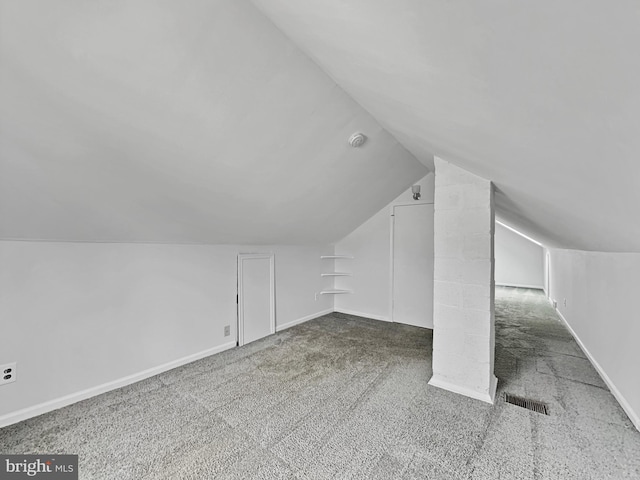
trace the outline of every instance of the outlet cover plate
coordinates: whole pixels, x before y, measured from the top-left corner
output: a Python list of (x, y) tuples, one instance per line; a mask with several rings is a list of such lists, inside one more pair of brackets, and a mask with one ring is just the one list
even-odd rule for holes
[[(10, 383), (15, 382), (17, 374), (16, 371), (16, 362), (0, 365), (0, 386)], [(10, 376), (10, 379), (5, 379), (5, 376)]]

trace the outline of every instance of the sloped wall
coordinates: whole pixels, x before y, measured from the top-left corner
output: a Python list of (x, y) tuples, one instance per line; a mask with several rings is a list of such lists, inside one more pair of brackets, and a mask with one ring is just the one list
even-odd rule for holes
[[(427, 169), (247, 0), (227, 0), (175, 2), (113, 0), (108, 2), (78, 2), (74, 0), (23, 0), (0, 3), (0, 7), (0, 239), (229, 244), (313, 244), (337, 241), (385, 205)], [(369, 137), (361, 148), (351, 148), (346, 140), (357, 130)]]
[[(578, 9), (573, 2), (546, 0), (517, 2), (464, 0), (450, 1), (432, 0), (253, 0), (269, 17), (420, 160), (431, 168), (434, 153), (448, 159), (462, 168), (493, 181), (496, 186), (496, 213), (512, 226), (552, 247), (615, 252), (640, 252), (640, 222), (636, 220), (640, 203), (640, 134), (640, 55), (636, 54), (640, 39), (640, 11), (636, 0), (617, 0), (614, 7), (603, 1), (580, 2)], [(600, 167), (606, 157), (606, 169)]]

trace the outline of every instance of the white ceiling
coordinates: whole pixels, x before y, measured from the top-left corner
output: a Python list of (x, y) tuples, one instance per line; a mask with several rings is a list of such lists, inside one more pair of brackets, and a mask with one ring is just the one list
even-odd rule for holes
[(258, 7), (423, 163), (431, 168), (434, 153), (496, 183), (498, 215), (507, 223), (552, 246), (590, 250), (640, 252), (640, 4), (637, 0), (587, 1), (426, 0), (253, 0)]
[[(216, 243), (324, 243), (342, 238), (427, 172), (419, 162), (247, 0), (208, 0), (170, 1), (0, 0), (0, 238), (89, 241)], [(349, 148), (347, 138), (357, 130), (370, 137), (362, 149)]]

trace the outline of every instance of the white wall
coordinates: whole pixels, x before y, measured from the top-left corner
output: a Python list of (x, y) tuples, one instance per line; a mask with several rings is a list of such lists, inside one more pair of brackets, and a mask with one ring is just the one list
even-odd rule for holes
[(557, 307), (605, 379), (614, 394), (634, 423), (640, 430), (640, 377), (638, 373), (640, 362), (640, 349), (637, 344), (640, 337), (640, 316), (638, 305), (640, 294), (640, 253), (609, 253), (551, 249), (550, 298), (557, 301)]
[[(335, 299), (335, 310), (390, 322), (391, 316), (390, 308), (391, 276), (390, 270), (391, 248), (390, 238), (391, 232), (390, 217), (393, 205), (412, 203), (418, 203), (412, 199), (411, 187), (343, 239), (335, 244), (336, 253), (354, 255), (353, 260), (336, 260), (336, 270), (352, 272), (353, 277), (337, 278), (335, 282), (336, 288), (352, 290), (353, 294), (337, 295)], [(421, 185), (421, 202), (433, 203), (434, 193), (434, 174), (430, 173), (415, 183)]]
[[(90, 389), (203, 352), (207, 353), (233, 346), (236, 336), (236, 257), (238, 253), (271, 252), (275, 254), (277, 326), (281, 328), (292, 322), (332, 310), (332, 298), (313, 295), (326, 286), (320, 274), (323, 267), (319, 255), (333, 253), (332, 246), (270, 246), (250, 247), (191, 245), (22, 242), (0, 241), (0, 364), (17, 361), (17, 381), (0, 388), (0, 425), (17, 420), (10, 414)], [(232, 325), (231, 337), (223, 337), (224, 325)]]
[(496, 222), (495, 235), (495, 281), (497, 285), (501, 285), (544, 289), (544, 248), (530, 241)]

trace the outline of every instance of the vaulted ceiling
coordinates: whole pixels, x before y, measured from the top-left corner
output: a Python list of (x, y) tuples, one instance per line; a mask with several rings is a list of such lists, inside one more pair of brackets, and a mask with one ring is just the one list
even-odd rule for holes
[(600, 1), (541, 0), (520, 2), (501, 0), (304, 0), (253, 0), (256, 5), (423, 163), (431, 168), (434, 153), (497, 184), (497, 214), (506, 222), (551, 246), (606, 251), (640, 251), (640, 6), (636, 0)]
[[(215, 0), (162, 1), (0, 0), (0, 237), (92, 241), (147, 241), (217, 243), (302, 243), (334, 241), (356, 227), (432, 167), (434, 154), (495, 182), (499, 218), (551, 246), (609, 251), (640, 251), (640, 27), (640, 5), (634, 0), (573, 2), (544, 0), (534, 2), (409, 0)], [(363, 148), (351, 149), (345, 141), (353, 131), (363, 131), (370, 138)]]
[[(248, 1), (222, 0), (157, 1), (5, 0), (0, 2), (0, 238), (87, 241), (210, 243), (324, 243), (342, 238), (428, 171), (424, 167)], [(351, 148), (346, 141), (357, 130), (369, 138), (361, 148)]]

